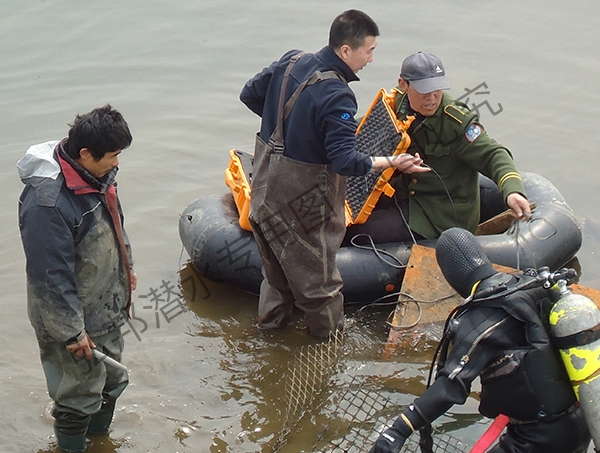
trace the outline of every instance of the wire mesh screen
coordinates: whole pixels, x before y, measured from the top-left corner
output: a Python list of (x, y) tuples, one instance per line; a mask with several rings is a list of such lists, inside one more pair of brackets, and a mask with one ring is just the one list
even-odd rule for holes
[[(399, 406), (380, 392), (366, 388), (364, 384), (355, 377), (342, 396), (336, 403), (337, 408), (320, 435), (318, 440), (313, 449), (313, 453), (353, 453), (368, 452), (373, 445), (381, 432), (389, 427), (392, 423), (406, 407)], [(433, 431), (433, 453), (460, 453), (468, 451), (468, 446), (463, 442), (446, 433)], [(419, 436), (416, 432), (406, 441), (400, 453), (416, 453), (421, 451), (419, 445)]]
[(331, 453), (368, 451), (378, 437), (377, 428), (385, 425), (391, 416), (389, 408), (398, 410), (398, 406), (391, 403), (389, 399), (384, 397), (377, 392), (365, 388), (354, 379), (335, 405), (336, 409), (330, 419), (319, 436), (319, 440), (313, 448), (313, 452)]
[[(434, 431), (433, 436), (433, 453), (444, 453), (463, 452), (465, 453), (469, 451), (467, 444), (446, 433), (441, 433)], [(419, 445), (418, 440), (416, 435), (412, 435), (407, 441), (402, 448), (401, 453), (418, 453), (421, 451)]]
[(294, 355), (294, 359), (288, 367), (288, 375), (286, 381), (286, 391), (287, 407), (283, 426), (273, 451), (278, 451), (286, 442), (294, 427), (299, 421), (318, 395), (321, 393), (337, 370), (337, 365), (343, 350), (345, 335), (342, 331), (337, 331), (325, 342), (299, 348)]
[[(331, 392), (329, 401), (325, 406), (315, 405), (318, 396), (322, 396), (324, 390), (333, 388), (335, 376), (339, 371), (339, 364), (344, 354), (345, 334), (337, 332), (325, 342), (314, 345), (305, 346), (298, 349), (288, 367), (286, 386), (287, 407), (282, 429), (275, 438), (274, 452), (278, 452), (291, 441), (296, 427), (305, 415), (309, 416), (317, 426), (317, 439), (311, 451), (321, 453), (351, 453), (368, 452), (382, 431), (392, 423), (406, 407), (390, 400), (384, 392), (357, 376), (353, 377), (349, 383), (343, 385), (343, 390), (339, 392)], [(433, 430), (434, 453), (458, 453), (467, 452), (467, 445), (450, 435)], [(413, 434), (406, 442), (401, 453), (420, 452), (419, 434)]]

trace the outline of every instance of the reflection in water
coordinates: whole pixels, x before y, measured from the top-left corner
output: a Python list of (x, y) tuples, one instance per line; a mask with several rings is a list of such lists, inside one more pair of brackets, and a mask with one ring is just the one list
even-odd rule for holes
[[(593, 260), (594, 262), (598, 262), (598, 256), (600, 256), (600, 222), (586, 218), (581, 220), (585, 246), (585, 250), (580, 251), (587, 260)], [(578, 269), (578, 273), (585, 282), (585, 285), (594, 288), (600, 288), (600, 273), (594, 268), (589, 266), (583, 269)]]

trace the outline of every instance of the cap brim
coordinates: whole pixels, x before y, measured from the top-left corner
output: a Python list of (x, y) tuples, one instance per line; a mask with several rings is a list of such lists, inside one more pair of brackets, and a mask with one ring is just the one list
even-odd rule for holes
[(450, 90), (450, 84), (448, 80), (445, 75), (444, 76), (432, 77), (432, 78), (416, 80), (410, 81), (410, 83), (417, 92), (421, 94), (426, 94), (434, 91), (443, 90)]

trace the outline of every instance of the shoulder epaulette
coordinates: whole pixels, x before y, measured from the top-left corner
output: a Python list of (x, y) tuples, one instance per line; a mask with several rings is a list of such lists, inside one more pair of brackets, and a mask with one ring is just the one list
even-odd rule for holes
[(397, 115), (398, 114), (409, 115), (409, 105), (407, 96), (405, 96), (405, 92), (401, 91), (398, 85), (390, 90), (394, 96), (393, 103), (393, 108)]
[(444, 107), (444, 113), (456, 121), (460, 124), (463, 124), (464, 120), (468, 117), (471, 112), (466, 108), (460, 108), (463, 106), (458, 106), (454, 104), (450, 104)]

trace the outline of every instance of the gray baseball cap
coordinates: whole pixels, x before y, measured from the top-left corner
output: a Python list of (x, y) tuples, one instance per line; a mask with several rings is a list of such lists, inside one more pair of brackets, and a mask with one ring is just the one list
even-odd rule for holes
[(401, 69), (400, 77), (411, 84), (417, 92), (424, 94), (439, 90), (446, 90), (450, 89), (450, 84), (445, 75), (445, 69), (440, 59), (434, 55), (420, 51), (409, 56), (403, 61)]

